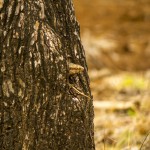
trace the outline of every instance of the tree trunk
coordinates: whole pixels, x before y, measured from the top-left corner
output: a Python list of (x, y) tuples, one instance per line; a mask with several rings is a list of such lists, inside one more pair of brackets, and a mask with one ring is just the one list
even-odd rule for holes
[(0, 82), (0, 149), (11, 150), (79, 150), (94, 150), (93, 117), (93, 105), (89, 85), (89, 79), (87, 73), (87, 67), (83, 48), (81, 44), (79, 26), (76, 20), (73, 7), (71, 0), (5, 0), (1, 0), (0, 3)]

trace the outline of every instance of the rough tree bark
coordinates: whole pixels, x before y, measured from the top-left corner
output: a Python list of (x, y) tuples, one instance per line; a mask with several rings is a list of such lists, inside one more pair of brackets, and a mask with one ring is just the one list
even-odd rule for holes
[[(71, 0), (1, 0), (0, 3), (0, 149), (11, 150), (45, 150), (94, 150), (93, 117), (93, 105), (89, 85), (89, 79), (87, 73), (87, 69), (84, 50), (81, 44), (79, 26), (76, 20), (73, 7)], [(77, 64), (81, 66), (72, 65), (72, 67), (71, 63)], [(74, 74), (70, 72), (74, 70)]]

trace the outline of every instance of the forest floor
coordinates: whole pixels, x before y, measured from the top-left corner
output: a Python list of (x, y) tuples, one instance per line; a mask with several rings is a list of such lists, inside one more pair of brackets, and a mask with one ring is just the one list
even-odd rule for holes
[(75, 4), (75, 10), (77, 18), (81, 26), (81, 37), (86, 54), (87, 61), (89, 68), (90, 85), (94, 99), (95, 115), (94, 123), (95, 125), (95, 138), (96, 150), (150, 150), (150, 5), (149, 0), (128, 0), (124, 1), (118, 0), (96, 0), (93, 2), (86, 0), (78, 1), (74, 0)]
[[(94, 98), (95, 114), (95, 118), (94, 122), (95, 126), (95, 141), (97, 150), (138, 150), (143, 143), (142, 150), (150, 150), (150, 135), (150, 75), (150, 71), (132, 72), (123, 72), (121, 71), (116, 73), (116, 72), (107, 69), (103, 69), (99, 71), (90, 71), (89, 73), (91, 80), (91, 88)], [(147, 139), (143, 142), (144, 138), (148, 135)]]

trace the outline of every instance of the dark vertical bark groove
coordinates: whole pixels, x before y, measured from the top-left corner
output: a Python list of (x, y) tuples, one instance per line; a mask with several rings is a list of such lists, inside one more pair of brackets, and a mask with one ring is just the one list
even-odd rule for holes
[[(76, 20), (72, 2), (71, 0), (39, 0), (35, 1), (29, 0), (7, 0), (0, 7), (0, 149), (13, 150), (13, 149), (20, 150), (35, 150), (33, 149), (41, 150), (45, 149), (50, 150), (94, 150), (93, 119), (93, 109), (92, 98), (89, 86), (89, 79), (87, 73), (87, 67), (83, 48), (81, 44), (79, 24)], [(69, 63), (73, 63), (78, 64), (84, 67), (84, 71), (73, 75), (69, 75)], [(92, 99), (90, 99), (74, 90), (69, 86), (71, 84)]]

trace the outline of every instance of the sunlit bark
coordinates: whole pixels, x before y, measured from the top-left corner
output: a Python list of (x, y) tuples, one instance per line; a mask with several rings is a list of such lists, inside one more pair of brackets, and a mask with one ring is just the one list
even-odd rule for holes
[[(91, 150), (95, 149), (94, 147), (93, 132), (93, 108), (92, 99), (89, 86), (89, 81), (87, 73), (87, 69), (83, 47), (82, 48), (79, 32), (79, 26), (74, 15), (74, 11), (71, 0), (16, 0), (8, 0), (0, 2), (0, 86), (0, 149), (30, 150), (34, 149), (41, 150), (43, 149), (48, 150), (76, 150), (80, 149)], [(71, 63), (78, 64), (84, 68), (83, 72), (76, 73), (72, 75), (69, 74), (69, 64)], [(69, 86), (72, 85), (77, 91)]]

